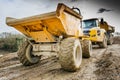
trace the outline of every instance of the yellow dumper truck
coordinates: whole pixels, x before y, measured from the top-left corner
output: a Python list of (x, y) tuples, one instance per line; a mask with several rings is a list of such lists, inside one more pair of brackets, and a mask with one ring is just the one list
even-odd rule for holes
[(82, 21), (83, 28), (83, 32), (85, 36), (86, 35), (90, 37), (86, 39), (88, 39), (91, 40), (93, 44), (97, 44), (101, 47), (103, 48), (107, 47), (107, 44), (109, 44), (109, 45), (113, 43), (113, 34), (111, 34), (115, 32), (115, 28), (109, 25), (108, 24), (106, 21), (105, 22), (103, 18), (98, 19), (100, 18), (90, 18), (92, 19), (87, 19)]
[[(91, 55), (92, 51), (92, 45), (90, 40), (85, 40), (83, 34), (83, 32), (81, 26), (82, 17), (80, 13), (80, 9), (79, 11), (78, 8), (72, 8), (72, 9), (68, 7), (62, 3), (59, 3), (57, 7), (56, 11), (48, 13), (38, 15), (24, 18), (21, 19), (17, 19), (8, 17), (6, 19), (7, 26), (8, 25), (13, 27), (22, 33), (28, 38), (21, 46), (17, 53), (21, 63), (26, 66), (28, 66), (37, 63), (40, 59), (41, 55), (49, 53), (49, 54), (53, 53), (57, 53), (59, 58), (59, 63), (60, 63), (62, 68), (67, 71), (74, 71), (79, 70), (82, 59), (82, 57), (87, 57), (88, 59)], [(76, 11), (77, 9), (78, 11), (78, 12)]]

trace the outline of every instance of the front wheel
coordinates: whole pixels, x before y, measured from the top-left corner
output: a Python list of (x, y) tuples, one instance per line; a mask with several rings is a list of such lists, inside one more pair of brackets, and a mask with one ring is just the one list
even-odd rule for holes
[(107, 46), (107, 38), (108, 37), (104, 36), (103, 41), (99, 43), (99, 46), (102, 48), (106, 48)]
[(66, 39), (65, 39), (61, 42), (59, 56), (59, 61), (61, 65), (62, 68), (67, 71), (75, 71), (79, 69), (82, 61), (82, 51), (81, 47), (80, 40), (75, 38), (68, 38)]
[(109, 38), (107, 43), (108, 45), (112, 45), (113, 43), (113, 36), (114, 35), (110, 34), (110, 38)]
[(90, 58), (92, 55), (92, 44), (90, 40), (85, 40), (81, 41), (82, 43), (82, 53), (84, 58)]

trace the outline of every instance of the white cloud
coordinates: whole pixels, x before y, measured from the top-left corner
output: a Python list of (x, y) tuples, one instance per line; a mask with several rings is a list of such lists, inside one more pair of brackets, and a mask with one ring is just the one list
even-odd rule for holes
[(83, 16), (84, 18), (97, 17), (104, 17), (110, 24), (115, 26), (116, 27), (116, 31), (119, 31), (120, 32), (119, 24), (120, 18), (119, 14), (116, 12), (117, 10), (113, 12), (109, 13), (98, 14), (96, 13), (98, 9), (103, 7), (104, 8), (109, 8), (108, 6), (104, 5), (99, 5), (99, 3), (93, 2), (96, 0), (90, 1), (92, 0), (76, 0), (75, 2), (71, 2), (71, 0), (0, 0), (0, 32), (11, 31), (16, 31), (16, 30), (12, 28), (7, 26), (5, 22), (5, 18), (8, 17), (20, 18), (24, 17), (29, 16), (40, 14), (53, 11), (56, 9), (57, 5), (57, 3), (61, 2), (64, 3), (70, 7), (76, 6), (80, 8)]

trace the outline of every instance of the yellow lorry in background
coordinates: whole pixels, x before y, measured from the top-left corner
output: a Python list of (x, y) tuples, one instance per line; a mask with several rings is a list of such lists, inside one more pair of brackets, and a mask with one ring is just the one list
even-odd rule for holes
[(90, 18), (92, 19), (87, 19), (82, 21), (83, 28), (83, 32), (85, 36), (86, 35), (90, 37), (85, 39), (91, 40), (93, 44), (98, 44), (100, 47), (105, 48), (107, 47), (107, 44), (110, 45), (113, 43), (113, 34), (111, 34), (115, 32), (115, 28), (109, 25), (108, 24), (106, 21), (105, 22), (103, 18), (99, 19), (100, 18)]
[[(92, 45), (90, 40), (85, 40), (84, 38), (83, 31), (81, 26), (82, 16), (80, 13), (80, 10), (77, 8), (72, 8), (72, 9), (68, 7), (62, 3), (59, 3), (57, 7), (56, 11), (48, 13), (38, 15), (24, 18), (20, 19), (18, 19), (7, 17), (6, 20), (7, 25), (14, 27), (16, 29), (25, 35), (28, 39), (21, 46), (17, 54), (21, 63), (26, 66), (28, 66), (37, 63), (42, 55), (54, 53), (57, 53), (59, 57), (59, 63), (60, 63), (62, 68), (67, 71), (75, 71), (79, 69), (82, 61), (82, 57), (86, 57), (88, 58), (91, 56), (92, 52)], [(77, 9), (78, 11), (78, 12), (76, 11)]]

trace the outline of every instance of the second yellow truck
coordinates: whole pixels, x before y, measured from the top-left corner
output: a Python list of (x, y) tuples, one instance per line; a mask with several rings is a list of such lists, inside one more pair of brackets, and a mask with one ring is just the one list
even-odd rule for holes
[(86, 35), (90, 37), (85, 39), (91, 40), (93, 44), (97, 44), (102, 48), (106, 48), (108, 43), (109, 45), (113, 43), (113, 36), (112, 32), (113, 34), (115, 30), (114, 27), (113, 27), (109, 25), (108, 24), (106, 21), (105, 22), (103, 18), (98, 19), (100, 18), (93, 18), (89, 19), (83, 20), (83, 24), (82, 22), (83, 27), (83, 31), (84, 35)]

